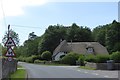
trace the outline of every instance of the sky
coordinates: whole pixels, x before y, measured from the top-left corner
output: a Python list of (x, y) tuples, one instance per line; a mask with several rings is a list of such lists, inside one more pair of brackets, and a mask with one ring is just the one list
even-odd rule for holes
[(26, 39), (27, 41), (29, 33), (34, 32), (35, 32), (36, 35), (40, 36), (45, 33), (45, 29), (47, 29), (49, 25), (53, 25), (60, 24), (65, 26), (69, 26), (73, 24), (71, 23), (75, 23), (80, 26), (86, 26), (92, 29), (100, 25), (103, 25), (111, 23), (114, 20), (118, 20), (118, 2), (119, 0), (110, 0), (70, 0), (49, 0), (0, 0), (0, 44), (2, 41), (2, 39), (5, 33), (6, 30), (7, 32), (7, 28), (8, 24), (10, 24), (12, 29), (19, 34), (20, 42), (21, 45)]

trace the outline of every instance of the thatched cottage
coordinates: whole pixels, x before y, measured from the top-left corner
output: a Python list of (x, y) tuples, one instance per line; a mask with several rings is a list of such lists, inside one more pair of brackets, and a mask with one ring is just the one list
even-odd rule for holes
[(63, 40), (57, 47), (54, 51), (52, 57), (53, 60), (58, 61), (60, 60), (61, 56), (63, 56), (70, 52), (75, 52), (75, 53), (87, 55), (88, 54), (95, 54), (93, 55), (100, 54), (109, 54), (106, 48), (99, 43), (97, 42), (68, 42), (65, 40)]

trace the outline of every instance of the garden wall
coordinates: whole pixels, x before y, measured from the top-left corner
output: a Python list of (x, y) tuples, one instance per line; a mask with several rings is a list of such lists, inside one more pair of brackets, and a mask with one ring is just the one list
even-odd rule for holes
[[(108, 69), (110, 66), (109, 67), (107, 63), (93, 63), (87, 62), (85, 65), (85, 66), (97, 69), (98, 70), (108, 70)], [(112, 63), (113, 70), (120, 70), (120, 63), (114, 63), (113, 65)]]
[(1, 62), (2, 62), (2, 79), (4, 80), (4, 78), (8, 78), (10, 74), (11, 73), (16, 71), (17, 69), (17, 60), (14, 59), (10, 62), (7, 60), (3, 58)]

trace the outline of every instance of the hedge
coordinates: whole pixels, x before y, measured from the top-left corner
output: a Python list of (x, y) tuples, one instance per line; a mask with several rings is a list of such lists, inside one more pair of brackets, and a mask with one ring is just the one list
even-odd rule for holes
[(79, 55), (73, 52), (71, 52), (69, 53), (60, 60), (60, 63), (64, 64), (75, 65), (77, 60), (78, 60), (79, 56)]
[(118, 52), (114, 52), (110, 55), (110, 59), (114, 60), (115, 62), (119, 62), (120, 64), (120, 52), (116, 51)]

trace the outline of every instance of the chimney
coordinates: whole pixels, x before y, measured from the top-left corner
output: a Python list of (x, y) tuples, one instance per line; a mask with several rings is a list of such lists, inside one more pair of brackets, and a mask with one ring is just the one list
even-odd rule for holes
[(62, 41), (62, 39), (60, 39), (60, 44)]

